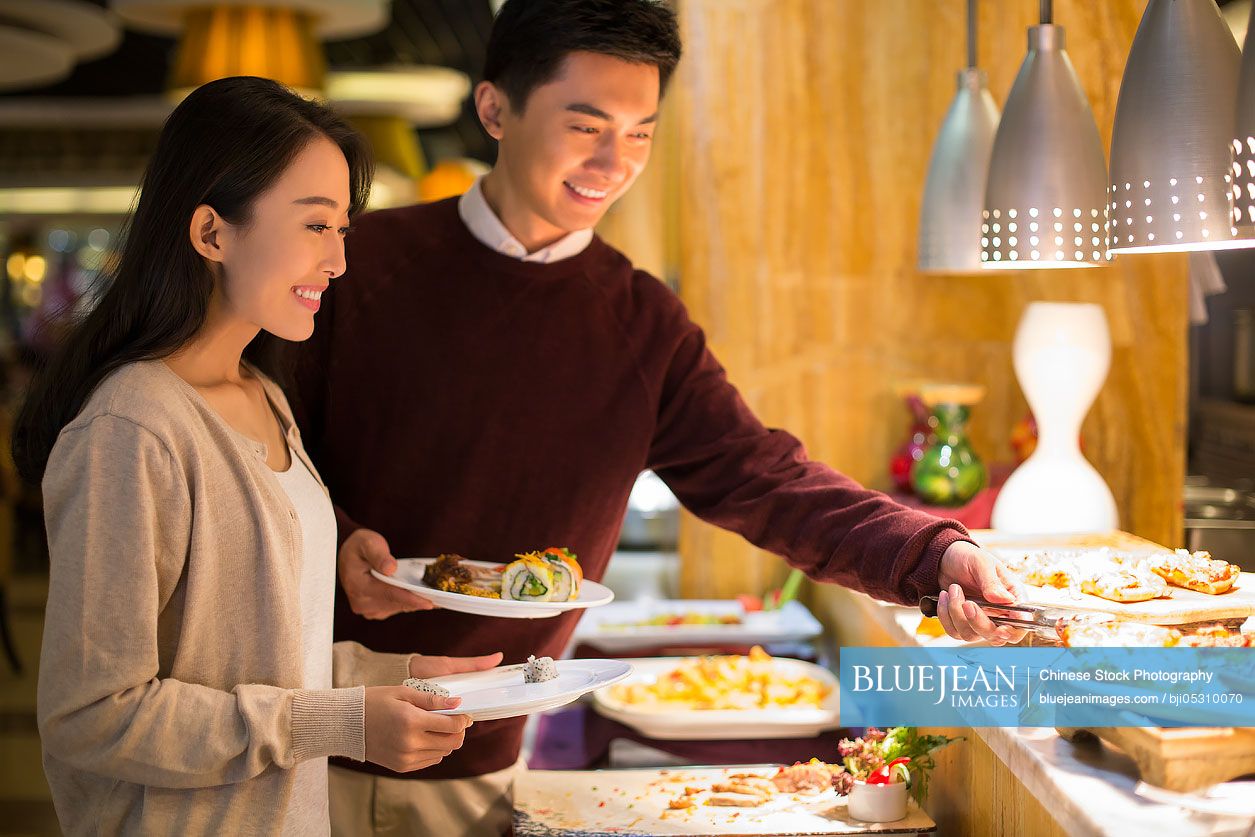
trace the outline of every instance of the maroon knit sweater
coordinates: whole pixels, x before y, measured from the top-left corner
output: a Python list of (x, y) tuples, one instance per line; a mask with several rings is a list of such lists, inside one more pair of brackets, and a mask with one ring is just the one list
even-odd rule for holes
[[(967, 536), (961, 525), (904, 508), (806, 456), (801, 443), (787, 432), (765, 428), (743, 402), (674, 293), (598, 238), (575, 257), (549, 264), (525, 263), (493, 251), (473, 238), (450, 201), (376, 212), (361, 218), (348, 244), (349, 273), (326, 293), (314, 336), (301, 350), (294, 400), (307, 445), (336, 501), (341, 540), (361, 525), (384, 534), (397, 558), (455, 552), (471, 559), (508, 562), (516, 552), (556, 545), (574, 549), (588, 579), (601, 580), (616, 543), (630, 490), (641, 469), (653, 468), (693, 513), (779, 555), (812, 577), (906, 604), (937, 590), (938, 561), (948, 545)], [(354, 615), (338, 590), (335, 635), (379, 651), (476, 656), (501, 649), (506, 664), (523, 662), (529, 654), (559, 656), (573, 631), (578, 613), (538, 621), (488, 618), (439, 609), (372, 621)], [(433, 768), (404, 776), (421, 779), (462, 778), (506, 768), (518, 758), (524, 718), (473, 724), (462, 748)], [(346, 767), (397, 776), (372, 764), (344, 763)]]

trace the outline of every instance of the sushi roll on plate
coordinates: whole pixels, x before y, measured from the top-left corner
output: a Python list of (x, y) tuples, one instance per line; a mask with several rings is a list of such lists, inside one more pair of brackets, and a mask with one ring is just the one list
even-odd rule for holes
[(566, 548), (550, 547), (538, 554), (550, 565), (554, 580), (554, 591), (550, 601), (573, 601), (578, 599), (583, 575), (575, 554)]
[(552, 565), (535, 553), (528, 553), (506, 566), (502, 575), (501, 598), (507, 600), (535, 602), (552, 602), (555, 582)]

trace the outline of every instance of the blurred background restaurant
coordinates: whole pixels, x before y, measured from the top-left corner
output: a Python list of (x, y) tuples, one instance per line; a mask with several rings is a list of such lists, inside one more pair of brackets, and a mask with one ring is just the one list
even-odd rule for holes
[[(1110, 371), (1082, 427), (1080, 447), (1110, 488), (1121, 529), (1163, 544), (1201, 548), (1227, 537), (1249, 571), (1255, 530), (1255, 259), (1249, 250), (1123, 255), (1089, 270), (935, 271), (921, 263), (921, 218), (931, 155), (955, 93), (955, 72), (979, 65), (995, 107), (1003, 107), (1025, 54), (1025, 30), (1038, 22), (1039, 3), (1005, 0), (977, 4), (979, 38), (968, 57), (968, 4), (962, 0), (676, 0), (686, 51), (667, 98), (650, 168), (602, 224), (601, 235), (679, 292), (749, 402), (767, 424), (797, 433), (815, 457), (876, 488), (985, 529), (1006, 476), (1033, 451), (1037, 431), (1012, 363), (1017, 324), (1032, 301), (1099, 305), (1110, 332)], [(392, 206), (458, 195), (493, 162), (494, 147), (479, 125), (468, 97), (482, 62), (495, 0), (0, 0), (0, 632), (0, 833), (57, 833), (41, 770), (33, 700), (48, 565), (38, 491), (18, 484), (8, 450), (8, 431), (32, 370), (55, 348), (64, 316), (91, 306), (99, 269), (109, 261), (161, 123), (185, 91), (218, 77), (243, 74), (269, 76), (331, 103), (368, 137), (379, 165), (371, 206)], [(638, 483), (608, 580), (621, 599), (726, 599), (781, 588), (788, 570), (780, 560), (684, 514), (660, 480), (646, 472)], [(1068, 30), (1067, 50), (1107, 151), (1123, 72), (1147, 0), (1058, 0), (1052, 13)], [(936, 434), (938, 401), (959, 403), (971, 420), (960, 430), (986, 470), (975, 490), (946, 498), (913, 485), (909, 471)], [(828, 644), (846, 641), (847, 593), (807, 585), (798, 594), (824, 625)], [(1251, 2), (1218, 3), (1239, 44), (1243, 43)], [(980, 805), (974, 784), (950, 789), (957, 807)]]

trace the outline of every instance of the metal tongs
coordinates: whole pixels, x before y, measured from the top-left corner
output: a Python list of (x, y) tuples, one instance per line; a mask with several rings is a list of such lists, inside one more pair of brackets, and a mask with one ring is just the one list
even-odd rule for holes
[[(1076, 611), (1057, 606), (1043, 606), (1020, 603), (1004, 604), (997, 604), (969, 596), (965, 599), (981, 608), (994, 624), (1005, 625), (1021, 628), (1056, 642), (1061, 640), (1059, 629), (1063, 621), (1081, 618), (1093, 618), (1095, 613)], [(937, 595), (923, 596), (919, 601), (919, 608), (925, 616), (937, 616), (939, 600)], [(1010, 615), (1011, 612), (1028, 614), (1028, 618), (1020, 618)]]

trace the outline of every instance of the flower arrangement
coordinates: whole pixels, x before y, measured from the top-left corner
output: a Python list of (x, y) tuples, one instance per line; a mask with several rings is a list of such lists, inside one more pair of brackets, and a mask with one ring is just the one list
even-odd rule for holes
[(886, 731), (871, 727), (860, 738), (841, 740), (837, 746), (843, 770), (833, 776), (833, 785), (839, 794), (847, 795), (859, 780), (869, 784), (908, 783), (911, 796), (921, 805), (927, 796), (929, 772), (935, 767), (934, 752), (960, 739), (941, 735), (920, 735), (916, 727), (895, 727)]

